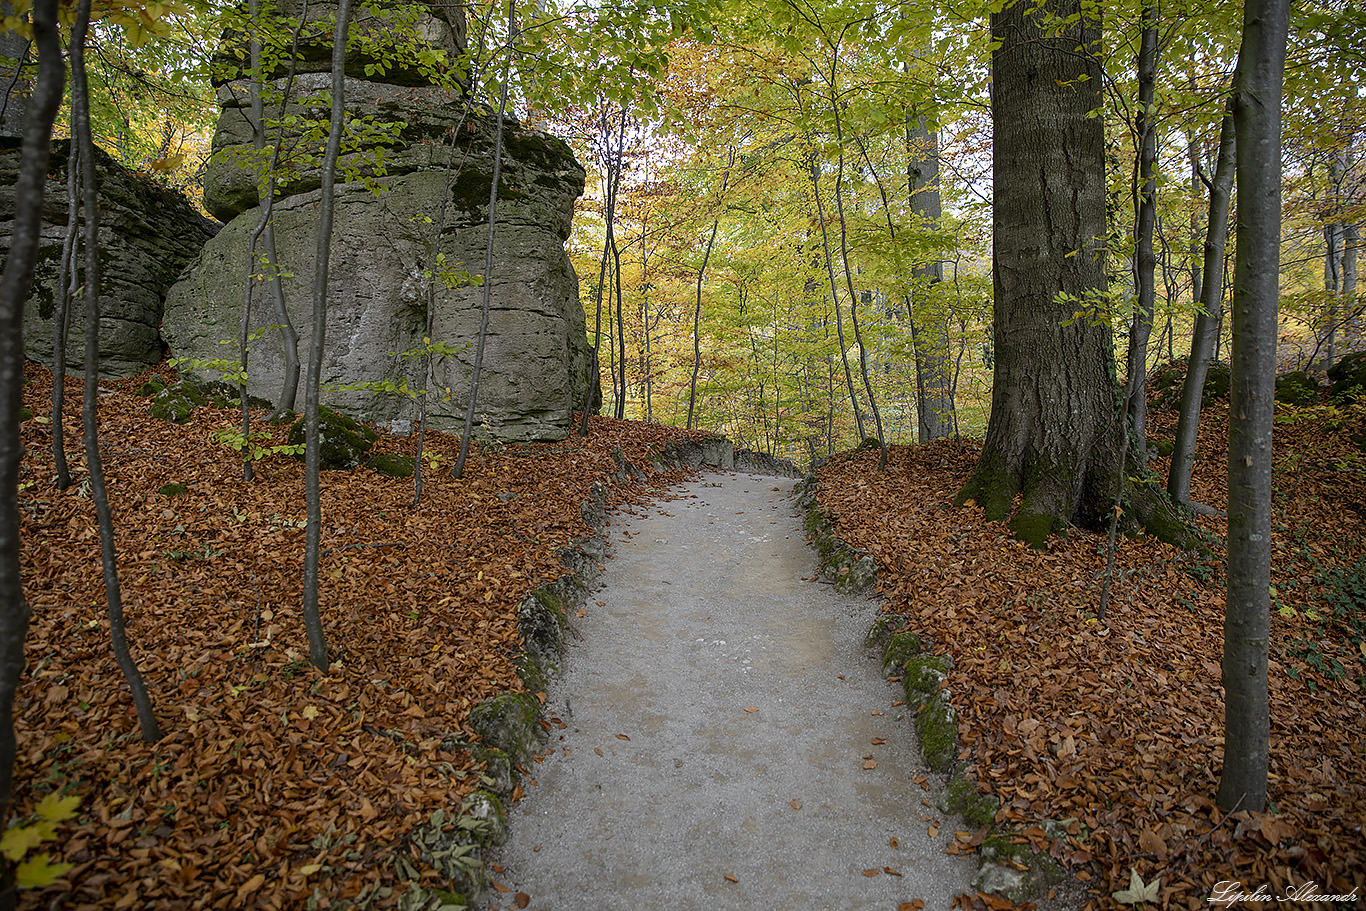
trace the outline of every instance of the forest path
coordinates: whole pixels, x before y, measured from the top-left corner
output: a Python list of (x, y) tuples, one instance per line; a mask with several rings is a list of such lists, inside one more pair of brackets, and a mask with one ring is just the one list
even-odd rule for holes
[(947, 909), (973, 876), (972, 859), (942, 854), (954, 836), (952, 823), (933, 838), (928, 828), (946, 821), (934, 807), (937, 784), (927, 780), (900, 688), (885, 679), (863, 639), (878, 611), (868, 598), (843, 596), (809, 579), (817, 575), (816, 556), (805, 544), (791, 479), (721, 472), (672, 488), (670, 498), (613, 515), (605, 530), (613, 555), (582, 617), (573, 621), (562, 677), (553, 683), (546, 716), (558, 718), (541, 762), (528, 769), (536, 782), (510, 814), (510, 839), (495, 857), (494, 879), (511, 891), (491, 896), (488, 909), (525, 906), (534, 911), (672, 911), (892, 909), (919, 898), (927, 909)]

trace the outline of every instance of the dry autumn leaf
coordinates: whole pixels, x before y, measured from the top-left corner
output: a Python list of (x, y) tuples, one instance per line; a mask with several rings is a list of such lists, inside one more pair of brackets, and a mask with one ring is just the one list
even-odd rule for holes
[(526, 909), (530, 903), (530, 895), (524, 892), (519, 892), (514, 895), (513, 906), (517, 909)]
[(869, 759), (864, 761), (862, 768), (865, 770), (871, 770), (876, 768), (878, 764), (876, 760)]
[(802, 801), (797, 799), (790, 800), (790, 805), (793, 810), (800, 810), (803, 806)]
[(760, 710), (756, 707), (744, 707), (744, 711), (748, 713), (755, 713)]
[(899, 841), (896, 837), (892, 837), (889, 841), (889, 846), (894, 850), (899, 850)]
[(866, 877), (873, 877), (877, 875), (882, 871), (876, 868), (871, 868), (862, 870), (862, 875)]
[(724, 879), (732, 883), (738, 883), (738, 878), (731, 874), (725, 874)]
[(924, 911), (925, 903), (922, 899), (916, 899), (911, 901), (903, 902), (898, 905), (898, 911)]
[(882, 867), (883, 872), (890, 875), (899, 877), (903, 875), (898, 871), (890, 867)]

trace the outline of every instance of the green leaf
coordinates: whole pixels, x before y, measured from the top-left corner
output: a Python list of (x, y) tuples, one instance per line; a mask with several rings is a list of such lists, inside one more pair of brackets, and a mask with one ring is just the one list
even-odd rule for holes
[(11, 861), (18, 861), (32, 848), (40, 844), (43, 840), (43, 833), (35, 826), (17, 826), (7, 830), (0, 838), (0, 852)]
[(38, 888), (47, 886), (52, 884), (72, 868), (74, 864), (66, 863), (53, 864), (49, 862), (49, 854), (43, 853), (18, 864), (15, 873), (17, 885), (21, 888)]
[(1138, 904), (1146, 902), (1157, 902), (1161, 879), (1156, 877), (1151, 883), (1146, 885), (1135, 869), (1131, 867), (1131, 879), (1129, 888), (1112, 893), (1112, 898), (1117, 902), (1123, 904)]

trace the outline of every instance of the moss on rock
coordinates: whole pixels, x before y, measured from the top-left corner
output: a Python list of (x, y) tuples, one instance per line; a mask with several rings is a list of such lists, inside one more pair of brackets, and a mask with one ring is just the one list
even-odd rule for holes
[(526, 693), (507, 692), (488, 699), (474, 706), (469, 715), (470, 726), (479, 734), (484, 744), (502, 750), (516, 762), (529, 761), (537, 746), (536, 723), (539, 717), (539, 704), (534, 697)]
[[(365, 455), (378, 439), (376, 432), (347, 416), (324, 407), (319, 407), (320, 469), (331, 470), (352, 468), (360, 464)], [(288, 441), (291, 445), (298, 446), (305, 443), (305, 418), (300, 418), (289, 428)], [(302, 461), (306, 457), (302, 452), (295, 457)]]
[(978, 828), (992, 824), (1000, 807), (999, 801), (992, 796), (979, 792), (973, 782), (964, 777), (960, 766), (946, 788), (942, 807), (945, 812), (958, 814), (972, 826)]
[(924, 652), (923, 643), (917, 634), (908, 630), (893, 633), (887, 637), (883, 652), (882, 667), (884, 673), (899, 672), (904, 671), (911, 660), (921, 656)]
[(188, 423), (196, 407), (205, 405), (205, 398), (194, 384), (183, 380), (170, 386), (165, 386), (152, 395), (149, 407), (150, 414), (157, 419), (173, 423), (181, 424)]
[(1332, 395), (1348, 400), (1354, 400), (1362, 395), (1366, 388), (1366, 351), (1349, 354), (1327, 369), (1327, 375), (1332, 383)]
[(369, 457), (365, 464), (377, 473), (391, 478), (411, 478), (415, 471), (415, 461), (413, 457), (405, 455), (385, 453)]
[(1319, 397), (1319, 387), (1312, 377), (1305, 371), (1294, 371), (1275, 377), (1275, 401), (1289, 405), (1304, 406), (1315, 403)]

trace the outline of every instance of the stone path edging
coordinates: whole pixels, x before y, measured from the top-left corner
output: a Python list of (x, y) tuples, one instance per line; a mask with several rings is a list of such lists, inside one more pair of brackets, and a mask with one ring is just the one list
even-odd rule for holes
[[(900, 675), (909, 710), (913, 711), (923, 759), (929, 769), (947, 776), (939, 810), (960, 816), (971, 829), (986, 830), (978, 850), (980, 861), (973, 887), (1018, 902), (1041, 898), (1065, 876), (1062, 868), (1049, 854), (1030, 850), (1027, 844), (1016, 844), (1009, 824), (996, 823), (1000, 800), (978, 792), (973, 782), (965, 777), (967, 764), (956, 760), (958, 748), (957, 716), (946, 681), (953, 666), (952, 656), (927, 652), (920, 638), (902, 617), (884, 613), (868, 631), (868, 646), (881, 649), (883, 673)], [(848, 544), (838, 537), (834, 521), (819, 507), (815, 473), (802, 480), (797, 505), (805, 510), (804, 523), (812, 547), (820, 554), (823, 575), (841, 592), (860, 593), (877, 587), (876, 560), (865, 550)]]

